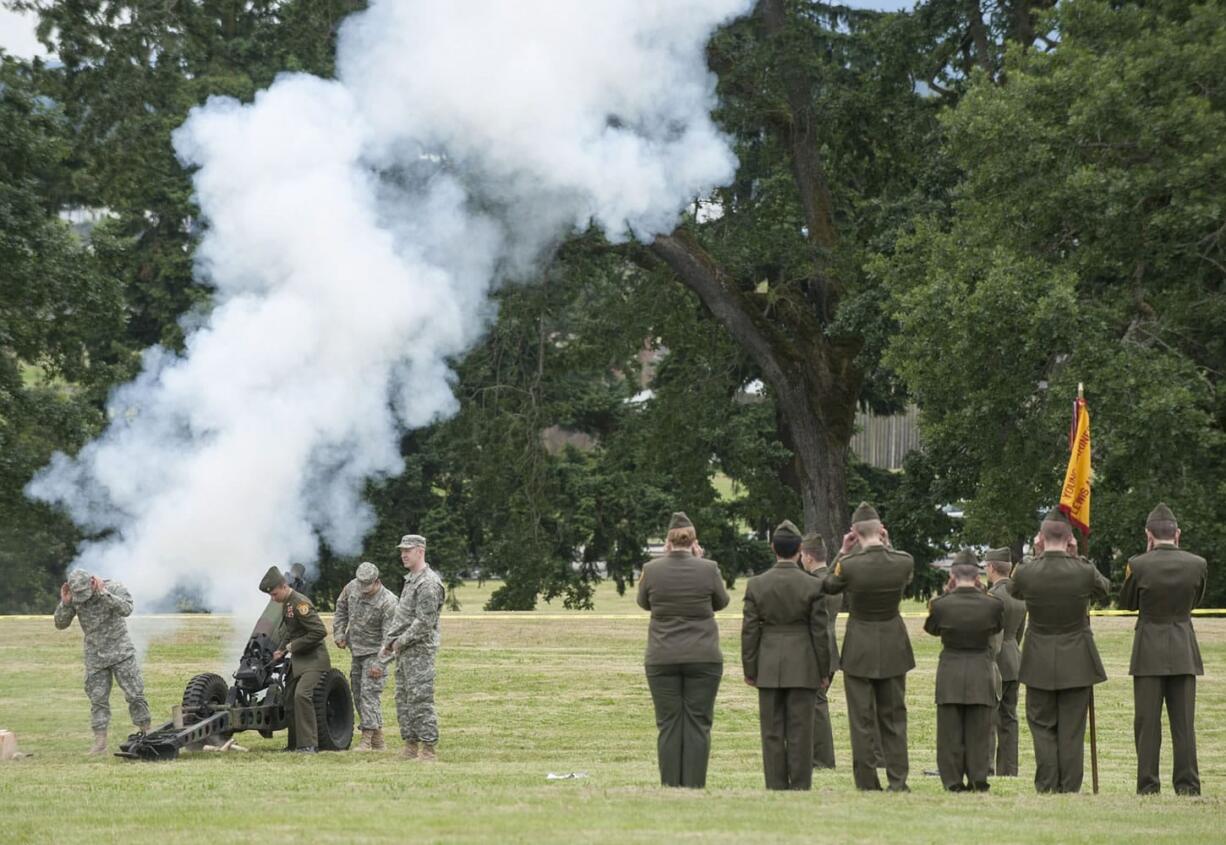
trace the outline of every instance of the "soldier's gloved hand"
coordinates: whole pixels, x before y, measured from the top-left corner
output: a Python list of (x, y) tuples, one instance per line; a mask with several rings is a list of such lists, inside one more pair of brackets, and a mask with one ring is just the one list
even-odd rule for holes
[(380, 665), (372, 665), (368, 671), (368, 674), (370, 678), (377, 680), (384, 675), (384, 668)]
[(72, 599), (71, 590), (66, 582), (61, 585), (60, 592), (60, 600), (62, 604), (67, 605), (72, 604)]

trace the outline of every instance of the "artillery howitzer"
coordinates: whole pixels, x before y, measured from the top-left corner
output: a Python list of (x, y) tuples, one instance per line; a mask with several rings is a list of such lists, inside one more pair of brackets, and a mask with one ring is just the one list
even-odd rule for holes
[[(293, 703), (287, 699), (292, 657), (272, 658), (278, 643), (282, 609), (279, 603), (271, 601), (257, 623), (244, 649), (231, 687), (219, 674), (200, 673), (189, 681), (184, 691), (181, 709), (182, 719), (168, 722), (145, 733), (132, 734), (121, 744), (116, 756), (144, 760), (173, 760), (181, 749), (200, 750), (206, 745), (221, 745), (236, 732), (255, 730), (266, 738), (287, 727)], [(313, 702), (317, 720), (319, 749), (340, 751), (350, 748), (353, 730), (353, 706), (349, 685), (343, 673), (336, 669), (329, 669), (314, 689)]]

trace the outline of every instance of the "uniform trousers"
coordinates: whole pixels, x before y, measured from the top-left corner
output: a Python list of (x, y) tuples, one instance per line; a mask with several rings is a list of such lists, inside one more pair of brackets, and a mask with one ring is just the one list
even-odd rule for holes
[(831, 769), (836, 768), (832, 727), (829, 713), (828, 694), (828, 689), (817, 688), (815, 692), (815, 701), (813, 727), (812, 768)]
[(658, 733), (658, 763), (662, 785), (698, 788), (705, 787), (710, 749), (710, 736), (716, 696), (723, 673), (722, 663), (650, 664), (644, 667), (653, 702)]
[(287, 704), (291, 709), (288, 737), (289, 748), (318, 747), (318, 730), (314, 699), (314, 691), (324, 674), (324, 670), (306, 670), (300, 673), (293, 674), (287, 687)]
[(150, 722), (151, 717), (147, 700), (144, 694), (142, 673), (134, 657), (130, 657), (114, 665), (86, 673), (84, 687), (91, 706), (91, 728), (95, 731), (105, 731), (108, 727), (111, 713), (109, 700), (113, 681), (119, 685), (127, 701), (130, 717), (134, 725), (141, 725)]
[(995, 760), (992, 770), (996, 775), (1014, 777), (1018, 775), (1019, 726), (1017, 712), (1019, 692), (1019, 683), (1015, 681), (1002, 681), (1002, 694), (1001, 699), (993, 714), (993, 729), (990, 742), (992, 747), (989, 751), (989, 761)]
[(1091, 687), (1087, 686), (1057, 690), (1046, 690), (1027, 685), (1026, 714), (1034, 745), (1036, 762), (1035, 787), (1039, 793), (1075, 793), (1080, 791), (1084, 772), (1084, 738)]
[(937, 704), (937, 765), (943, 785), (949, 791), (986, 791), (988, 787), (989, 750), (993, 728), (992, 721), (993, 707), (988, 705), (954, 704)]
[(815, 690), (811, 688), (758, 688), (761, 741), (766, 788), (773, 790), (807, 790), (811, 789)]
[(857, 788), (863, 790), (880, 790), (881, 786), (877, 771), (877, 736), (879, 732), (880, 751), (884, 759), (889, 788), (894, 791), (905, 791), (909, 765), (907, 745), (907, 714), (905, 700), (906, 675), (902, 674), (888, 678), (872, 679), (855, 676), (844, 671), (843, 677), (848, 708), (853, 761), (853, 778)]
[(1195, 729), (1196, 675), (1187, 674), (1160, 676), (1134, 676), (1134, 733), (1138, 761), (1137, 794), (1157, 794), (1160, 790), (1159, 765), (1162, 736), (1162, 708), (1165, 703), (1169, 720), (1173, 750), (1173, 786), (1177, 794), (1200, 795)]

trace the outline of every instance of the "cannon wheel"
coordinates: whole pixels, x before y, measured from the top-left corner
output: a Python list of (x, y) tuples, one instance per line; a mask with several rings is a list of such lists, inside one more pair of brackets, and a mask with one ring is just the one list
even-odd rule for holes
[(324, 674), (313, 691), (313, 702), (316, 715), (319, 749), (331, 751), (347, 750), (352, 743), (354, 714), (352, 698), (348, 683), (343, 673), (336, 669), (330, 669)]
[[(193, 677), (185, 688), (182, 701), (182, 708), (185, 725), (199, 720), (211, 712), (211, 705), (226, 705), (229, 688), (225, 680), (219, 675), (212, 673), (202, 673)], [(231, 734), (217, 735), (206, 740), (206, 744), (223, 744)], [(203, 744), (198, 743), (187, 746), (189, 750), (199, 751)]]

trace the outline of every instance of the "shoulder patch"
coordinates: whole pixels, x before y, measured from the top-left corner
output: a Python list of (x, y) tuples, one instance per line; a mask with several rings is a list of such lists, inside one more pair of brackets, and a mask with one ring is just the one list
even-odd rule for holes
[(836, 576), (841, 576), (842, 572), (842, 560), (840, 559), (836, 561), (833, 573)]
[(1126, 580), (1131, 577), (1131, 563), (1127, 563), (1125, 567), (1124, 578)]
[(311, 606), (305, 602), (301, 602), (296, 605), (297, 614), (304, 616), (310, 615), (311, 610)]

